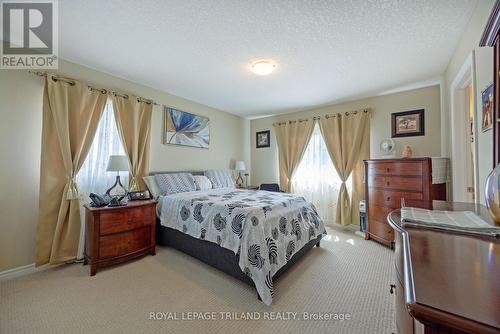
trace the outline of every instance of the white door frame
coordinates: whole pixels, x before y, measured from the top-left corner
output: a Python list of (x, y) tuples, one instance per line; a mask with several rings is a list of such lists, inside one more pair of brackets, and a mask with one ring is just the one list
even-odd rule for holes
[(472, 104), (474, 119), (473, 128), (474, 126), (475, 140), (474, 145), (476, 158), (474, 162), (474, 179), (475, 201), (479, 203), (478, 188), (479, 183), (478, 152), (478, 142), (477, 138), (478, 134), (478, 119), (476, 103), (476, 86), (475, 63), (475, 54), (473, 50), (466, 59), (452, 83), (450, 92), (451, 104), (451, 147), (452, 187), (453, 201), (467, 202), (467, 179), (465, 163), (466, 163), (464, 145), (469, 144), (466, 140), (470, 137), (466, 130), (468, 122), (466, 115), (465, 102), (465, 89), (467, 89), (468, 85), (472, 84)]

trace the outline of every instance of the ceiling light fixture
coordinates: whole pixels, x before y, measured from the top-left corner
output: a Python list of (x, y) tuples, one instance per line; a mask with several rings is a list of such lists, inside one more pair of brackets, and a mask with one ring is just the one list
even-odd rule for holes
[(268, 60), (260, 60), (255, 62), (251, 65), (251, 69), (253, 73), (261, 76), (265, 76), (270, 74), (271, 73), (277, 68), (276, 64)]

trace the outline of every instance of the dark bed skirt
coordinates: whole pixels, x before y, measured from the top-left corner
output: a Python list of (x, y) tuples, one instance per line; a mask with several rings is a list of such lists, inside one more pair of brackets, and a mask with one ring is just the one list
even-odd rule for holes
[[(250, 285), (254, 286), (253, 281), (243, 273), (239, 266), (239, 257), (229, 250), (221, 247), (215, 243), (204, 240), (198, 239), (174, 229), (162, 226), (157, 219), (157, 234), (156, 238), (159, 245), (172, 247), (185, 253)], [(287, 264), (278, 270), (273, 277), (273, 281), (276, 281), (281, 275), (298, 261), (298, 260), (317, 244), (318, 248), (323, 235), (321, 235), (310, 241), (302, 248), (294, 254)]]

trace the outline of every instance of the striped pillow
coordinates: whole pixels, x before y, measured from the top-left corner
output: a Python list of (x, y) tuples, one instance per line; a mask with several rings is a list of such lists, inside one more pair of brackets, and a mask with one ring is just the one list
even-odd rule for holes
[(188, 173), (174, 173), (170, 174), (158, 174), (154, 176), (162, 194), (163, 195), (168, 195), (183, 192), (195, 191), (196, 189), (194, 181), (192, 174)]
[(232, 178), (231, 173), (229, 170), (209, 170), (204, 173), (207, 178), (212, 182), (213, 188), (233, 188), (235, 187), (234, 182)]

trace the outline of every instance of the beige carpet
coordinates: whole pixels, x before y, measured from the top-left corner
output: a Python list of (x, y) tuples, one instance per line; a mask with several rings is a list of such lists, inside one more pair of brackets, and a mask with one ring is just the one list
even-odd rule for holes
[[(390, 333), (394, 330), (393, 321), (393, 299), (389, 293), (389, 284), (393, 282), (394, 267), (392, 251), (372, 241), (366, 241), (351, 233), (329, 230), (330, 235), (322, 243), (321, 248), (315, 248), (275, 284), (276, 295), (272, 307), (267, 307), (256, 299), (256, 290), (184, 254), (169, 248), (159, 248), (156, 257), (148, 256), (129, 263), (101, 270), (95, 277), (88, 277), (88, 267), (77, 264), (65, 266), (0, 283), (0, 333), (222, 333)], [(177, 318), (194, 316), (194, 312), (217, 312), (213, 316), (216, 320), (150, 320), (150, 312), (176, 313)], [(349, 313), (351, 320), (303, 320), (303, 312), (318, 313)], [(265, 317), (278, 316), (283, 314), (265, 312), (297, 312), (296, 321), (291, 314), (289, 320), (261, 320)], [(241, 320), (222, 320), (219, 312), (236, 312), (229, 314)], [(248, 312), (259, 320), (242, 320), (242, 312)]]

